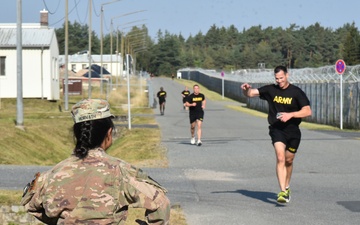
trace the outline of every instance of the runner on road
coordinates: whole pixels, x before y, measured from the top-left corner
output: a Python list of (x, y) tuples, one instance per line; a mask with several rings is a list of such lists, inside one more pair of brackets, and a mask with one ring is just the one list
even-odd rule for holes
[(185, 90), (184, 90), (181, 92), (183, 104), (183, 109), (189, 110), (188, 109), (188, 107), (185, 107), (186, 99), (190, 94), (190, 91), (189, 91), (187, 86), (185, 86)]
[(277, 66), (274, 70), (276, 84), (265, 85), (259, 88), (251, 88), (251, 85), (247, 83), (242, 84), (241, 87), (245, 96), (250, 97), (254, 97), (258, 96), (262, 99), (267, 101), (269, 106), (268, 118), (269, 128), (269, 133), (275, 150), (277, 162), (276, 165), (276, 170), (278, 182), (280, 187), (280, 191), (278, 195), (277, 201), (281, 203), (285, 203), (290, 201), (290, 181), (293, 169), (293, 162), (301, 140), (301, 133), (299, 128), (302, 118), (311, 116), (312, 112), (310, 106), (310, 101), (304, 92), (298, 87), (289, 83), (289, 74), (286, 67), (282, 66)]
[(160, 114), (163, 115), (164, 115), (165, 108), (166, 96), (167, 94), (163, 87), (161, 87), (159, 93), (158, 91), (157, 95), (159, 102)]
[[(189, 95), (186, 99), (185, 107), (189, 107), (189, 115), (191, 127), (191, 144), (201, 146), (202, 144), (201, 140), (202, 130), (202, 124), (204, 117), (204, 110), (206, 106), (206, 102), (205, 95), (201, 93), (200, 92), (200, 88), (196, 83), (193, 87), (193, 93)], [(197, 126), (197, 141), (196, 143), (195, 136), (195, 128)]]

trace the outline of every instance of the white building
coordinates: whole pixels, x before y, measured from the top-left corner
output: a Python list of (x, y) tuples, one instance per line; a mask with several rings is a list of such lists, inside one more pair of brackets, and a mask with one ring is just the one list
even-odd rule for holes
[[(48, 27), (48, 15), (46, 11), (41, 11), (41, 22), (37, 24), (22, 24), (22, 70), (23, 98), (44, 98), (50, 100), (60, 100), (60, 95), (59, 64), (58, 60), (59, 56), (59, 50), (55, 30)], [(16, 24), (0, 24), (0, 98), (17, 98), (17, 93), (17, 31)]]
[[(91, 64), (95, 64), (99, 66), (102, 64), (103, 68), (107, 70), (112, 76), (121, 76), (123, 73), (121, 56), (119, 54), (117, 55), (115, 54), (111, 55), (107, 54), (102, 56), (100, 55), (91, 55)], [(76, 73), (83, 69), (90, 67), (89, 66), (89, 57), (87, 52), (85, 51), (86, 52), (81, 52), (77, 54), (72, 55), (68, 55), (68, 69)], [(59, 60), (60, 65), (63, 65), (65, 62), (65, 57), (64, 55), (60, 55)]]

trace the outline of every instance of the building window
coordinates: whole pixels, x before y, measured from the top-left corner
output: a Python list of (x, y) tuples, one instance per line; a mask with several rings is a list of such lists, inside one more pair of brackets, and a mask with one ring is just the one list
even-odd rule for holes
[(72, 71), (76, 71), (76, 64), (71, 64)]
[(87, 66), (87, 64), (82, 64), (82, 69), (85, 69)]
[(4, 76), (6, 75), (5, 71), (6, 72), (5, 68), (6, 62), (5, 64), (6, 60), (6, 57), (4, 56), (0, 56), (0, 76)]

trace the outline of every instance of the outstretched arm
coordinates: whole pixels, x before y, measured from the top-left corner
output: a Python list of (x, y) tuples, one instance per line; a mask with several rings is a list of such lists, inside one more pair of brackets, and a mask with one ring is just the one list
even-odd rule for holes
[(248, 97), (256, 97), (260, 95), (258, 89), (255, 89), (251, 88), (251, 85), (247, 83), (245, 83), (240, 86), (242, 90), (244, 95)]

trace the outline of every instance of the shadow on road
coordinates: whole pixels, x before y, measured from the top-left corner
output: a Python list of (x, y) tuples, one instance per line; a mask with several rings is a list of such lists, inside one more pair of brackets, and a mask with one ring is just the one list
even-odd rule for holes
[(280, 204), (276, 201), (277, 197), (277, 195), (276, 193), (260, 191), (239, 190), (238, 190), (234, 190), (236, 191), (216, 191), (211, 193), (238, 193), (248, 197), (263, 201), (263, 202), (275, 205), (277, 207), (282, 207), (286, 206), (284, 204)]

